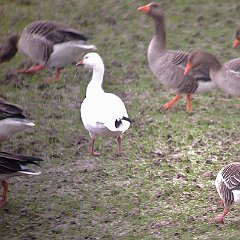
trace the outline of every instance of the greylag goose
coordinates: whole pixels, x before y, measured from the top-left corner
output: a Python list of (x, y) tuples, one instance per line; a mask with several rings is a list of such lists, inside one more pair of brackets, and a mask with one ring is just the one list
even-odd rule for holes
[(172, 100), (164, 105), (164, 108), (167, 109), (171, 108), (180, 98), (180, 94), (187, 94), (187, 111), (190, 112), (192, 108), (191, 94), (196, 93), (203, 93), (215, 88), (215, 84), (211, 80), (209, 76), (209, 70), (205, 66), (201, 66), (193, 72), (187, 77), (182, 76), (187, 62), (188, 52), (179, 51), (173, 50), (168, 50), (166, 47), (166, 36), (165, 29), (164, 14), (160, 4), (154, 2), (138, 8), (138, 11), (145, 12), (154, 19), (155, 25), (155, 34), (150, 43), (148, 49), (148, 63), (150, 68), (153, 73), (163, 84), (166, 87), (177, 94)]
[(29, 164), (34, 164), (39, 165), (38, 162), (43, 160), (42, 159), (34, 157), (32, 157), (4, 152), (0, 152), (0, 180), (2, 184), (3, 188), (3, 191), (2, 198), (0, 201), (0, 208), (2, 208), (7, 201), (8, 183), (8, 178), (15, 176), (26, 175), (38, 175), (42, 172), (30, 170), (27, 166)]
[(228, 165), (221, 169), (216, 178), (215, 185), (222, 202), (224, 209), (223, 213), (215, 217), (216, 222), (220, 223), (224, 223), (224, 218), (228, 213), (230, 210), (231, 206), (235, 203), (239, 204), (240, 202), (240, 165), (239, 161), (234, 163), (228, 164)]
[(215, 56), (210, 53), (207, 52), (202, 50), (194, 50), (189, 56), (187, 65), (185, 69), (184, 75), (187, 75), (191, 69), (193, 69), (203, 64), (209, 67), (210, 71), (210, 76), (212, 80), (217, 86), (220, 89), (227, 93), (237, 97), (240, 97), (240, 58), (238, 58), (231, 60), (227, 62), (222, 65)]
[(92, 78), (86, 90), (86, 97), (83, 102), (81, 106), (81, 116), (83, 124), (89, 133), (91, 139), (90, 150), (90, 154), (97, 156), (101, 153), (94, 151), (94, 146), (95, 140), (97, 136), (109, 136), (116, 137), (118, 141), (118, 156), (122, 155), (122, 138), (123, 134), (129, 127), (131, 122), (124, 104), (120, 98), (114, 94), (110, 93), (106, 93), (102, 88), (103, 77), (104, 73), (104, 65), (102, 60), (100, 56), (96, 53), (87, 53), (84, 57), (76, 66), (84, 66), (93, 70)]
[(233, 43), (233, 47), (236, 48), (237, 48), (240, 43), (240, 27), (239, 27), (236, 32), (236, 37)]
[(80, 32), (74, 29), (60, 23), (46, 20), (39, 20), (41, 21), (36, 21), (26, 26), (21, 35), (17, 34), (10, 36), (6, 42), (0, 49), (0, 63), (4, 62), (11, 59), (16, 53), (19, 50), (29, 57), (31, 60), (39, 65), (30, 68), (25, 70), (23, 69), (16, 71), (19, 73), (34, 73), (47, 67), (47, 68), (56, 70), (56, 74), (55, 77), (51, 78), (50, 81), (54, 81), (58, 80), (62, 69), (67, 65), (72, 63), (76, 61), (76, 60), (83, 51), (91, 50), (95, 50), (97, 48), (93, 45), (89, 45), (87, 42), (87, 37)]
[(34, 127), (35, 125), (31, 120), (27, 119), (25, 114), (21, 108), (21, 107), (14, 104), (10, 103), (5, 100), (1, 98), (0, 99), (0, 142), (4, 141), (13, 135), (19, 132), (28, 128)]

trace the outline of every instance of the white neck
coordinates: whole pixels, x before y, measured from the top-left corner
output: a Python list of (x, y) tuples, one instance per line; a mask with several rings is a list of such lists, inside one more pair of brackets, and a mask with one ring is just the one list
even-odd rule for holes
[(99, 66), (94, 66), (93, 69), (93, 73), (92, 78), (89, 84), (88, 85), (86, 92), (86, 97), (96, 96), (96, 94), (104, 92), (102, 88), (102, 85), (104, 73), (104, 67), (103, 63), (99, 64), (97, 65)]

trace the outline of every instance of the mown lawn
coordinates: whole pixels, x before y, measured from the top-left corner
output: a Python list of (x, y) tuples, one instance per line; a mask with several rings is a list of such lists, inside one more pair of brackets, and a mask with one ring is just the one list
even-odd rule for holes
[[(33, 76), (16, 76), (15, 69), (30, 65), (26, 57), (19, 54), (11, 61), (0, 65), (0, 96), (12, 102), (22, 105), (35, 121), (36, 125), (34, 131), (25, 132), (1, 144), (1, 150), (38, 156), (45, 160), (40, 167), (42, 175), (34, 177), (17, 177), (11, 180), (8, 205), (0, 210), (0, 239), (129, 239), (239, 239), (240, 216), (239, 207), (234, 206), (224, 225), (213, 224), (208, 221), (223, 210), (213, 182), (220, 168), (230, 162), (239, 161), (240, 148), (239, 141), (240, 132), (239, 109), (239, 100), (218, 91), (194, 96), (192, 113), (186, 113), (186, 101), (184, 97), (171, 111), (164, 111), (161, 106), (173, 97), (153, 76), (148, 68), (146, 54), (148, 45), (153, 33), (153, 23), (150, 18), (136, 11), (138, 7), (148, 2), (140, 0), (106, 0), (102, 1), (94, 0), (45, 1), (29, 0), (0, 0), (0, 43), (13, 32), (20, 32), (26, 24), (38, 19), (49, 19), (65, 22), (89, 36), (89, 41), (97, 46), (106, 66), (104, 89), (119, 95), (125, 102), (130, 116), (134, 121), (124, 138), (124, 155), (116, 158), (117, 142), (112, 139), (98, 139), (97, 146), (102, 153), (100, 157), (92, 157), (87, 153), (89, 137), (80, 120), (79, 108), (85, 96), (86, 87), (91, 77), (90, 71), (72, 66), (65, 68), (59, 83), (44, 86), (43, 81), (51, 76), (52, 72), (44, 71)], [(169, 48), (188, 50), (196, 48), (203, 48), (217, 55), (222, 62), (240, 55), (240, 50), (232, 49), (232, 43), (239, 20), (240, 2), (232, 0), (194, 1), (161, 1), (165, 12), (167, 32), (167, 44)]]

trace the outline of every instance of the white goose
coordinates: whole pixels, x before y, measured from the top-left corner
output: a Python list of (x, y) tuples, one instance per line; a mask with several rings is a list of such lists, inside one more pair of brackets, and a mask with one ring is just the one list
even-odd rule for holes
[(20, 106), (10, 103), (5, 100), (1, 98), (0, 99), (0, 142), (7, 140), (10, 137), (16, 134), (20, 131), (25, 130), (25, 129), (34, 127), (35, 125), (32, 121), (26, 118), (26, 116)]
[(84, 66), (88, 68), (93, 69), (93, 73), (92, 78), (87, 88), (86, 93), (86, 97), (83, 102), (81, 106), (81, 116), (84, 127), (88, 130), (91, 140), (90, 153), (96, 156), (100, 156), (100, 153), (94, 151), (94, 146), (95, 140), (97, 136), (109, 136), (116, 137), (118, 141), (118, 155), (121, 156), (122, 154), (122, 138), (123, 134), (129, 127), (131, 122), (124, 104), (120, 98), (114, 94), (104, 92), (102, 85), (104, 73), (104, 65), (102, 60), (100, 56), (96, 53), (92, 52), (85, 55), (83, 59), (76, 66)]
[(231, 163), (221, 169), (216, 178), (215, 185), (222, 202), (224, 209), (223, 213), (219, 215), (215, 218), (216, 222), (223, 223), (224, 223), (224, 218), (228, 213), (229, 212), (231, 207), (234, 203), (239, 204), (240, 204), (240, 162), (234, 162), (236, 163)]

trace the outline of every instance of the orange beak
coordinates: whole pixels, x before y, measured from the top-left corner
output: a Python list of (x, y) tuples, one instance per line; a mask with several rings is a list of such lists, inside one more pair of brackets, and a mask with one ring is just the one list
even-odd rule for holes
[(236, 38), (233, 43), (233, 47), (236, 48), (237, 48), (240, 43), (240, 40)]
[(82, 60), (75, 65), (77, 66), (84, 66), (84, 61)]
[(186, 76), (192, 68), (192, 65), (189, 63), (188, 62), (185, 68), (184, 75), (185, 76)]
[(149, 13), (151, 8), (150, 9), (151, 4), (150, 2), (150, 4), (143, 6), (140, 7), (136, 10), (139, 11)]

